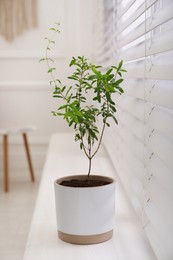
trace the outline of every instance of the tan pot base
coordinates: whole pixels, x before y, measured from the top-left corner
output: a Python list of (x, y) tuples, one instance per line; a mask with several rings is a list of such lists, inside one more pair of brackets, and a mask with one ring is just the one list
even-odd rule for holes
[(83, 235), (85, 236), (79, 235), (73, 235), (64, 233), (60, 231), (58, 231), (58, 235), (60, 239), (66, 242), (74, 244), (88, 245), (89, 244), (95, 244), (104, 242), (112, 238), (113, 232), (113, 230), (109, 231), (108, 232), (96, 235)]

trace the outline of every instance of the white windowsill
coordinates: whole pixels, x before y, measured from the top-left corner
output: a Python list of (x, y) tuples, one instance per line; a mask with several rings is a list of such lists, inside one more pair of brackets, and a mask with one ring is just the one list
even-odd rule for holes
[[(78, 144), (74, 143), (72, 134), (55, 134), (51, 138), (41, 182), (35, 209), (32, 221), (29, 235), (25, 251), (24, 260), (55, 260), (59, 259), (64, 260), (106, 260), (104, 259), (111, 260), (154, 260), (156, 259), (147, 239), (133, 210), (129, 202), (119, 181), (117, 181), (116, 192), (116, 221), (113, 238), (107, 242), (95, 245), (85, 246), (68, 244), (58, 239), (56, 229), (56, 225), (54, 199), (54, 187), (53, 183), (55, 179), (65, 175), (86, 173), (87, 169), (87, 161), (85, 157), (78, 148)], [(115, 176), (115, 171), (104, 149), (94, 158), (93, 167), (93, 173), (96, 174)], [(84, 168), (83, 172), (80, 171)]]

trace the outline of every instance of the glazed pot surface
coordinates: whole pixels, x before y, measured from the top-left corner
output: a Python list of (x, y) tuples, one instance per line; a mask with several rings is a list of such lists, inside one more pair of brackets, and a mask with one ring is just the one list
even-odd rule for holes
[[(68, 187), (60, 185), (62, 179), (66, 179), (77, 178), (82, 179), (87, 177), (84, 175), (78, 175), (74, 176), (70, 176), (59, 179), (55, 181), (55, 198), (57, 218), (57, 226), (59, 234), (60, 239), (65, 240), (63, 235), (73, 238), (73, 243), (79, 243), (75, 241), (74, 236), (79, 236), (77, 240), (83, 241), (87, 240), (92, 236), (96, 238), (98, 237), (98, 243), (110, 239), (114, 225), (115, 219), (115, 181), (108, 177), (94, 175), (90, 178), (96, 179), (97, 178), (101, 180), (106, 180), (110, 183), (102, 186), (94, 187)], [(105, 239), (99, 237), (101, 234)]]

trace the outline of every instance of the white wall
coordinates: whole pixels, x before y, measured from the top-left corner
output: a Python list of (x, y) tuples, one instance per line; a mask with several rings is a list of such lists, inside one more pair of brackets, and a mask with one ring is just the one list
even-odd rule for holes
[[(62, 119), (56, 118), (51, 115), (51, 111), (56, 109), (56, 100), (52, 98), (52, 91), (49, 85), (50, 80), (45, 63), (39, 63), (39, 59), (43, 57), (46, 45), (45, 36), (50, 36), (49, 28), (53, 26), (55, 22), (60, 21), (61, 25), (61, 33), (58, 37), (54, 52), (54, 58), (58, 67), (57, 71), (58, 77), (64, 80), (68, 74), (69, 70), (67, 66), (72, 56), (79, 55), (86, 55), (90, 58), (92, 55), (92, 40), (93, 36), (92, 23), (92, 0), (86, 1), (82, 0), (52, 0), (48, 1), (44, 0), (38, 0), (38, 11), (39, 23), (38, 28), (28, 30), (22, 35), (15, 38), (13, 42), (9, 43), (0, 36), (0, 126), (1, 127), (8, 125), (19, 125), (32, 124), (37, 126), (37, 130), (30, 137), (30, 141), (34, 146), (47, 145), (50, 135), (55, 132), (61, 132), (70, 131), (67, 125)], [(19, 142), (19, 138), (16, 139), (12, 138), (11, 141), (15, 144)], [(37, 165), (38, 160), (35, 159)], [(2, 155), (0, 158), (2, 160)]]

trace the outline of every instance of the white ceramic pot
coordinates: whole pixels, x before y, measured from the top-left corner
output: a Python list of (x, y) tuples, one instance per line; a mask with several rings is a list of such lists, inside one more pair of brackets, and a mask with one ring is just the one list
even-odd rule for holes
[(75, 178), (86, 179), (86, 176), (82, 175), (77, 175), (75, 176), (70, 176), (59, 179), (55, 181), (55, 199), (57, 222), (57, 226), (59, 238), (67, 242), (79, 244), (91, 244), (103, 242), (111, 238), (112, 237), (115, 218), (115, 182), (112, 178), (101, 176), (91, 175), (90, 178), (93, 179), (97, 179), (109, 181), (110, 183), (106, 185), (94, 187), (68, 187), (60, 185), (61, 181), (64, 180), (74, 179)]

